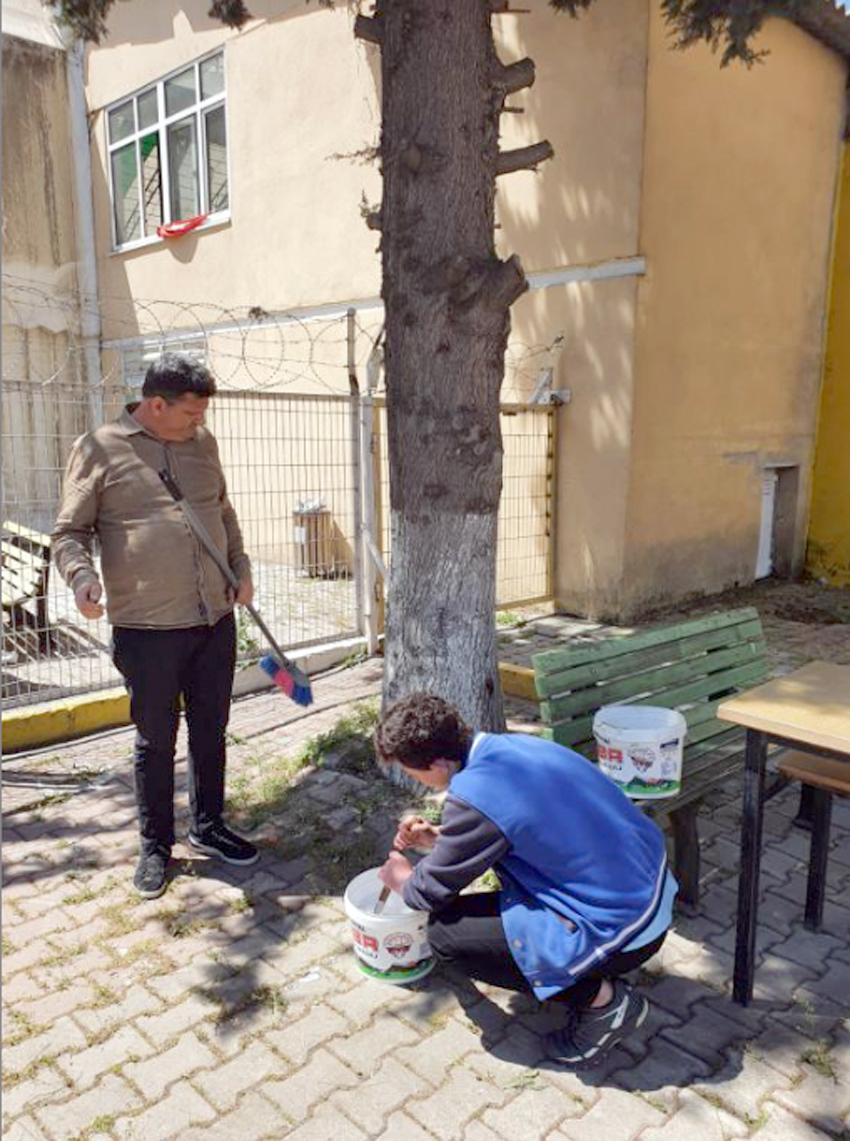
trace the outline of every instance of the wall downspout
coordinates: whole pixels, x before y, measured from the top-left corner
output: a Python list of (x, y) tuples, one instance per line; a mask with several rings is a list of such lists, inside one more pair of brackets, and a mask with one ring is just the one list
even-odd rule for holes
[(77, 269), (83, 373), (88, 388), (92, 430), (102, 424), (104, 419), (103, 387), (101, 381), (100, 344), (101, 328), (98, 293), (97, 267), (92, 187), (91, 159), (84, 77), (85, 46), (80, 40), (74, 40), (67, 46), (66, 61), (73, 160), (75, 232), (77, 251)]

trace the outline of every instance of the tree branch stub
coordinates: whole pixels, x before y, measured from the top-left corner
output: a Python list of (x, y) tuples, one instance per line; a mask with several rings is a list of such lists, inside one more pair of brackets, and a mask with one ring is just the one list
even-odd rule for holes
[(379, 46), (383, 45), (384, 33), (383, 24), (380, 19), (367, 17), (359, 14), (355, 17), (354, 26), (354, 37)]
[(554, 156), (554, 150), (548, 139), (525, 147), (499, 153), (496, 165), (496, 174), (500, 175), (526, 169), (536, 169), (538, 164)]
[(499, 65), (493, 77), (494, 87), (505, 95), (511, 94), (533, 85), (536, 72), (533, 60), (529, 56), (508, 65)]

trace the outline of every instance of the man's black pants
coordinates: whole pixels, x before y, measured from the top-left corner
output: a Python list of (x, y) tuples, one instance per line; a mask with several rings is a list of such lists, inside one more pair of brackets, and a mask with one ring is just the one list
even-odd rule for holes
[(236, 652), (235, 622), (232, 612), (212, 626), (157, 630), (114, 627), (113, 632), (113, 660), (124, 678), (130, 695), (132, 719), (136, 727), (134, 774), (143, 852), (171, 848), (174, 842), (174, 758), (179, 719), (179, 698), (184, 698), (188, 735), (189, 800), (192, 830), (199, 834), (221, 817), (224, 808), (225, 732), (229, 716)]
[[(437, 960), (456, 966), (474, 979), (511, 990), (529, 993), (534, 991), (515, 963), (506, 941), (499, 911), (499, 892), (481, 892), (458, 896), (445, 908), (431, 915), (428, 927), (429, 944)], [(614, 953), (580, 978), (574, 985), (554, 996), (551, 1001), (563, 1002), (576, 1009), (586, 1007), (596, 998), (603, 979), (617, 977), (637, 968), (659, 950), (666, 936), (666, 932), (652, 942), (632, 951), (622, 951)]]

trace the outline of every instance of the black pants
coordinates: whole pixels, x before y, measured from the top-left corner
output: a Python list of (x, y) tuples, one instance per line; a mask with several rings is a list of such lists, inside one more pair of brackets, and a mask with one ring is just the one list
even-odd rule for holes
[(182, 629), (148, 630), (115, 627), (113, 631), (113, 660), (124, 678), (130, 695), (132, 719), (136, 727), (134, 774), (143, 851), (170, 849), (174, 841), (174, 761), (179, 718), (179, 698), (184, 697), (188, 734), (189, 799), (192, 831), (202, 832), (222, 815), (224, 803), (225, 732), (229, 716), (236, 651), (235, 621), (231, 612), (214, 625)]
[[(445, 908), (431, 915), (428, 928), (428, 940), (435, 957), (440, 961), (453, 964), (474, 979), (508, 989), (528, 993), (534, 993), (512, 957), (505, 937), (499, 912), (499, 892), (482, 892), (458, 896)], [(617, 977), (637, 968), (659, 950), (666, 936), (666, 932), (656, 940), (635, 950), (617, 952), (601, 962), (569, 988), (552, 997), (552, 1001), (564, 1002), (577, 1009), (588, 1006), (597, 996), (603, 979)]]

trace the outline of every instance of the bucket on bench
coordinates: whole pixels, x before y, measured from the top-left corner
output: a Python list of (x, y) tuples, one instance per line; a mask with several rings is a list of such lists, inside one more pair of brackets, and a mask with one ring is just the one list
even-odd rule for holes
[(654, 799), (676, 795), (681, 789), (683, 747), (687, 729), (685, 718), (678, 711), (656, 706), (613, 705), (600, 708), (594, 716), (593, 733), (596, 740), (599, 768), (632, 799)]
[(344, 896), (344, 908), (350, 924), (358, 968), (368, 977), (397, 985), (404, 985), (421, 979), (433, 969), (434, 962), (427, 938), (428, 913), (409, 908), (399, 894), (392, 892), (377, 915), (375, 911), (383, 885), (378, 876), (378, 868), (372, 868), (360, 874), (349, 883)]

